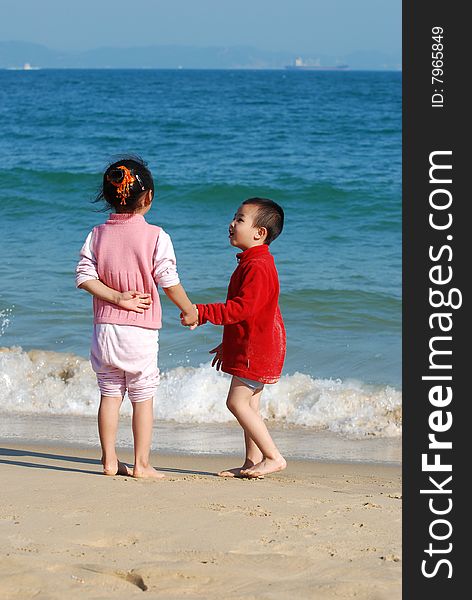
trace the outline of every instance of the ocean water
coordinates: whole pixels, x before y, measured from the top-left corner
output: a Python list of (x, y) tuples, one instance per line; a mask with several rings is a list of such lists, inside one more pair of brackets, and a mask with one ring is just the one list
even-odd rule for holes
[[(0, 414), (91, 415), (96, 411), (97, 394), (87, 362), (92, 321), (90, 296), (74, 288), (74, 271), (80, 247), (91, 228), (107, 218), (93, 202), (106, 162), (124, 153), (137, 153), (147, 160), (157, 183), (157, 196), (147, 220), (162, 227), (172, 236), (182, 282), (194, 302), (224, 301), (228, 279), (236, 265), (235, 250), (228, 245), (227, 227), (238, 204), (247, 197), (258, 195), (273, 198), (286, 209), (285, 232), (270, 246), (278, 267), (281, 285), (280, 303), (288, 334), (287, 358), (281, 383), (266, 388), (263, 411), (277, 425), (354, 437), (399, 437), (401, 426), (401, 74), (383, 72), (186, 71), (132, 70), (44, 70), (40, 71), (0, 71), (0, 244), (0, 344), (10, 350), (0, 353)], [(221, 329), (210, 324), (191, 332), (180, 326), (176, 308), (164, 297), (159, 359), (163, 380), (156, 404), (157, 417), (166, 422), (210, 424), (232, 420), (223, 403), (229, 378), (210, 369), (208, 351), (220, 342)]]

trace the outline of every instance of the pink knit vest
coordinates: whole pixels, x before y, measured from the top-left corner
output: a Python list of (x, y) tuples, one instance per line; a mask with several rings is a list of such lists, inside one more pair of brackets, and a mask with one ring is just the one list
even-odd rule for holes
[(157, 286), (153, 278), (153, 258), (157, 242), (161, 229), (146, 222), (143, 216), (138, 214), (111, 214), (105, 223), (94, 228), (92, 239), (92, 249), (97, 261), (97, 270), (100, 280), (109, 287), (122, 292), (133, 290), (152, 294), (152, 306), (141, 314), (123, 309), (111, 303), (95, 298), (93, 300), (94, 324), (106, 323), (137, 326), (152, 329), (159, 329), (162, 325), (162, 311)]

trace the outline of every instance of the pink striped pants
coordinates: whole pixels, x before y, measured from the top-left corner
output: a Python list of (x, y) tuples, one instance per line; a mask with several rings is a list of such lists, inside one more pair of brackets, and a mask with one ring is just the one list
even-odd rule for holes
[(158, 344), (158, 331), (141, 327), (124, 325), (106, 324), (95, 324), (92, 340), (90, 356), (92, 367), (96, 374), (99, 388), (102, 396), (123, 397), (127, 390), (131, 402), (139, 402), (151, 398), (155, 395), (159, 381), (159, 370), (157, 366)]

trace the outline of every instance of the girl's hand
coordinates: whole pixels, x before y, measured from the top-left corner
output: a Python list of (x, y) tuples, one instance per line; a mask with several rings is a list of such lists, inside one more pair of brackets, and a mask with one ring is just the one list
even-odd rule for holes
[(140, 313), (144, 313), (145, 310), (149, 309), (152, 303), (151, 294), (147, 293), (143, 293), (135, 290), (123, 292), (119, 293), (119, 300), (117, 303), (119, 307), (129, 311)]
[(222, 343), (215, 348), (209, 351), (210, 354), (215, 353), (215, 355), (213, 358), (211, 367), (216, 365), (216, 369), (218, 372), (221, 368), (221, 366), (223, 358), (223, 343)]
[(181, 312), (180, 315), (181, 325), (189, 327), (190, 331), (194, 329), (198, 326), (199, 321), (198, 314), (198, 310), (196, 305), (192, 305), (191, 311), (187, 312)]

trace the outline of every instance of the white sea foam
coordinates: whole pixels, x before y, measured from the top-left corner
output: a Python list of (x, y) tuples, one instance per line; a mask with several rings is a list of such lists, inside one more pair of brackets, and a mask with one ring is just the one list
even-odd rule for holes
[(12, 314), (14, 306), (10, 308), (7, 308), (0, 311), (0, 337), (3, 335), (11, 323)]
[[(356, 381), (317, 379), (302, 373), (283, 376), (278, 384), (267, 386), (262, 396), (261, 411), (264, 417), (278, 423), (325, 429), (352, 437), (378, 436), (383, 437), (397, 437), (401, 435), (401, 393), (392, 387), (372, 386)], [(71, 354), (34, 350), (26, 352), (19, 348), (0, 348), (0, 413), (16, 413), (96, 415), (99, 397), (94, 374), (87, 360)], [(155, 406), (155, 418), (183, 423), (221, 423), (235, 420), (224, 405), (230, 377), (217, 372), (208, 365), (197, 367), (179, 367), (162, 374)], [(125, 400), (121, 413), (130, 414), (131, 404)]]

